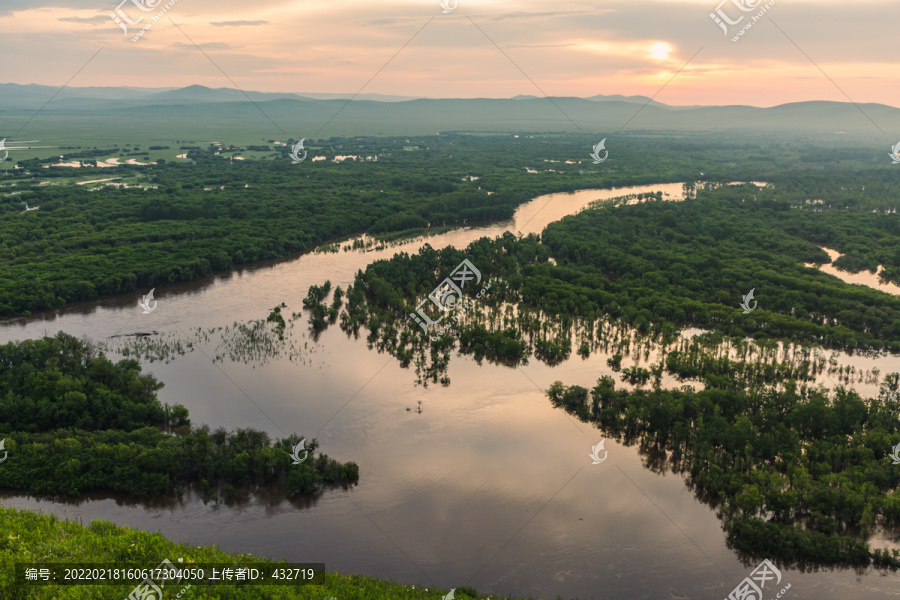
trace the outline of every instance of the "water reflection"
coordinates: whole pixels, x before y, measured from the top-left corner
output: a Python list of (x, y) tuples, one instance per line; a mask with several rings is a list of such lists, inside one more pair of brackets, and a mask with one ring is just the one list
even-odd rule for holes
[[(623, 383), (637, 389), (649, 384), (662, 388), (700, 383), (688, 376), (700, 361), (730, 361), (729, 373), (739, 385), (772, 385), (781, 390), (785, 380), (808, 381), (828, 387), (843, 385), (865, 395), (877, 394), (884, 362), (895, 367), (895, 357), (882, 353), (863, 354), (824, 350), (814, 345), (727, 337), (693, 328), (676, 334), (643, 333), (615, 322), (577, 319), (560, 320), (521, 307), (507, 306), (476, 307), (460, 320), (458, 333), (480, 324), (489, 332), (516, 331), (525, 349), (522, 356), (503, 356), (461, 344), (457, 338), (449, 335), (439, 344), (411, 336), (398, 336), (397, 330), (379, 336), (359, 327), (341, 326), (349, 341), (365, 337), (368, 347), (394, 356), (403, 368), (413, 367), (415, 384), (427, 387), (429, 383), (451, 384), (448, 372), (453, 354), (474, 356), (476, 364), (489, 363), (513, 368), (529, 364), (531, 357), (549, 366), (560, 365), (577, 355), (584, 359), (596, 354), (618, 374)], [(223, 327), (188, 330), (178, 327), (154, 335), (120, 336), (106, 340), (100, 347), (110, 354), (166, 364), (197, 349), (214, 363), (227, 361), (258, 367), (279, 359), (312, 367), (314, 357), (323, 351), (318, 341), (321, 331), (312, 331), (307, 322), (308, 310), (286, 316), (284, 328), (264, 318)], [(679, 357), (675, 366), (672, 351)], [(404, 324), (417, 332), (412, 323)]]
[(139, 498), (123, 494), (92, 492), (84, 493), (77, 497), (39, 496), (28, 496), (6, 491), (0, 491), (0, 498), (6, 506), (14, 505), (20, 500), (35, 506), (46, 505), (72, 514), (73, 508), (112, 503), (119, 507), (140, 508), (149, 511), (174, 513), (192, 506), (202, 505), (213, 511), (230, 509), (243, 510), (250, 508), (264, 508), (267, 514), (279, 514), (312, 508), (328, 493), (340, 490), (348, 491), (359, 483), (324, 483), (313, 492), (308, 494), (289, 494), (284, 485), (273, 485), (238, 488), (228, 497), (203, 491), (198, 484), (185, 485), (179, 494), (174, 493), (150, 498)]
[(808, 267), (812, 267), (836, 277), (849, 284), (861, 285), (875, 289), (894, 295), (900, 295), (900, 286), (894, 283), (882, 281), (881, 275), (884, 270), (883, 265), (878, 265), (876, 272), (866, 271), (864, 270), (857, 273), (852, 273), (838, 269), (833, 263), (842, 256), (838, 251), (825, 247), (821, 247), (828, 255), (831, 261), (830, 264), (819, 265), (812, 263), (803, 263)]

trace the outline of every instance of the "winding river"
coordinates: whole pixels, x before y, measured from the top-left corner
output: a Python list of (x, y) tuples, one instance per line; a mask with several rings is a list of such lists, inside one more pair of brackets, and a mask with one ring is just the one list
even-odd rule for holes
[[(744, 563), (726, 546), (720, 520), (686, 488), (682, 478), (632, 448), (607, 439), (608, 460), (595, 466), (587, 455), (604, 436), (551, 405), (543, 392), (554, 380), (591, 387), (599, 376), (611, 373), (602, 352), (551, 367), (532, 359), (526, 367), (510, 368), (455, 355), (450, 365), (451, 386), (415, 386), (412, 371), (332, 325), (316, 341), (296, 332), (304, 341), (301, 361), (275, 358), (264, 365), (211, 361), (201, 352), (188, 353), (167, 364), (151, 363), (144, 367), (167, 385), (159, 393), (162, 402), (185, 404), (195, 425), (259, 428), (278, 438), (292, 432), (319, 439), (324, 452), (342, 461), (353, 460), (360, 464), (360, 485), (347, 489), (334, 489), (304, 503), (264, 496), (233, 504), (206, 504), (190, 492), (180, 500), (134, 503), (105, 495), (66, 504), (13, 495), (3, 498), (4, 506), (25, 507), (80, 520), (106, 519), (196, 545), (214, 543), (231, 552), (246, 552), (294, 561), (324, 562), (330, 570), (376, 576), (420, 587), (473, 585), (481, 593), (552, 598), (723, 600), (759, 561)], [(309, 286), (327, 280), (345, 287), (368, 263), (400, 252), (416, 252), (424, 240), (416, 240), (381, 250), (307, 254), (238, 270), (226, 275), (156, 289), (157, 308), (146, 316), (137, 305), (138, 294), (73, 305), (59, 311), (0, 322), (0, 341), (32, 338), (61, 331), (100, 339), (119, 333), (203, 329), (266, 317), (270, 308), (285, 301), (288, 312), (299, 312)], [(512, 223), (457, 230), (425, 240), (435, 248), (451, 245), (461, 248), (478, 238), (508, 231), (535, 232), (594, 201), (660, 190), (671, 200), (683, 199), (681, 183), (544, 195), (519, 208)], [(792, 584), (784, 599), (863, 600), (898, 597), (900, 575), (830, 568), (807, 573), (783, 568), (781, 586)], [(900, 370), (896, 358), (879, 358), (881, 371)]]

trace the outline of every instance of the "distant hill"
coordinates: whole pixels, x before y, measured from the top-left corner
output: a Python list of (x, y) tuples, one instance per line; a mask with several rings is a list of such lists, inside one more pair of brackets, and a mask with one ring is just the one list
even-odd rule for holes
[[(367, 100), (372, 100), (382, 102), (395, 102), (412, 100), (422, 98), (417, 96), (416, 97), (392, 95), (387, 95), (374, 93), (368, 94), (364, 93), (354, 97), (354, 99)], [(353, 94), (304, 93), (301, 95), (308, 98), (321, 99), (349, 99), (354, 96)]]
[(647, 104), (653, 106), (664, 108), (670, 108), (668, 105), (652, 100), (648, 97), (644, 96), (603, 95), (598, 95), (596, 96), (588, 97), (587, 100), (598, 102), (627, 102), (639, 104)]
[[(614, 134), (627, 125), (627, 131), (713, 131), (734, 129), (772, 132), (782, 136), (801, 130), (819, 133), (858, 132), (866, 135), (879, 133), (870, 118), (884, 131), (900, 131), (900, 109), (886, 105), (817, 101), (791, 103), (768, 108), (739, 105), (725, 106), (670, 106), (642, 96), (601, 95), (588, 98), (558, 97), (551, 99), (525, 95), (504, 99), (438, 99), (362, 94), (347, 104), (352, 94), (312, 94), (268, 93), (193, 85), (179, 89), (119, 88), (64, 88), (28, 128), (43, 127), (53, 135), (51, 124), (84, 130), (102, 126), (102, 119), (116, 118), (116, 127), (145, 127), (151, 122), (188, 135), (212, 129), (227, 134), (229, 127), (258, 128), (260, 137), (279, 136), (270, 119), (283, 131), (297, 132), (295, 138), (313, 135), (328, 122), (321, 135), (393, 135), (432, 133), (441, 131), (526, 132), (573, 131)], [(35, 85), (0, 84), (0, 136), (22, 123), (57, 92), (57, 88)]]
[[(349, 99), (355, 95), (351, 93), (342, 94), (316, 93), (304, 94), (246, 91), (246, 97), (243, 91), (232, 88), (211, 88), (200, 85), (193, 85), (181, 88), (90, 87), (67, 87), (60, 91), (54, 100), (75, 98), (99, 101), (106, 100), (139, 100), (145, 103), (155, 103), (166, 104), (176, 102), (192, 103), (213, 102), (245, 101), (248, 95), (253, 101), (262, 101), (287, 98), (299, 100), (314, 99)], [(0, 84), (0, 106), (7, 108), (19, 107), (36, 102), (44, 103), (57, 93), (58, 88), (34, 84), (23, 85), (12, 83)], [(418, 98), (414, 97), (376, 94), (360, 94), (355, 98), (387, 102), (405, 101)]]
[(164, 104), (224, 102), (241, 101), (246, 101), (248, 97), (254, 101), (264, 101), (280, 99), (309, 100), (310, 98), (288, 93), (266, 93), (250, 91), (243, 92), (232, 88), (220, 88), (214, 89), (199, 85), (192, 85), (187, 87), (155, 93), (142, 98), (142, 102), (149, 104), (160, 103)]
[(0, 85), (0, 102), (6, 105), (20, 99), (27, 99), (36, 101), (45, 102), (58, 92), (57, 98), (69, 98), (73, 97), (99, 99), (130, 99), (174, 90), (177, 88), (143, 88), (122, 86), (118, 87), (66, 87), (61, 90), (57, 87), (34, 84), (23, 84), (7, 83)]
[(58, 105), (65, 103), (76, 106), (96, 106), (105, 101), (117, 101), (124, 100), (129, 101), (171, 90), (167, 88), (101, 87), (66, 87), (61, 90), (57, 87), (32, 84), (23, 85), (12, 83), (0, 84), (0, 109), (31, 108), (35, 110), (52, 98), (54, 103)]

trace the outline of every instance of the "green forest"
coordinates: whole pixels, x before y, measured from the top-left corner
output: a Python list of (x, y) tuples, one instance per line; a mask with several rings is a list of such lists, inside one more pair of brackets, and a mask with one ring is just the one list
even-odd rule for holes
[(164, 385), (151, 376), (142, 374), (140, 364), (131, 358), (113, 364), (90, 343), (60, 332), (55, 337), (0, 344), (0, 432), (9, 456), (0, 472), (0, 489), (44, 496), (77, 496), (89, 492), (116, 493), (131, 497), (149, 497), (183, 493), (187, 485), (197, 485), (206, 499), (221, 496), (227, 500), (238, 499), (263, 486), (283, 486), (287, 495), (316, 493), (325, 485), (353, 485), (359, 478), (358, 466), (352, 462), (342, 463), (316, 452), (319, 444), (314, 439), (305, 445), (309, 458), (294, 466), (290, 450), (302, 440), (296, 435), (273, 441), (265, 432), (248, 429), (210, 431), (209, 426), (192, 427), (187, 409), (181, 405), (170, 406), (160, 403), (155, 393)]
[[(59, 158), (19, 160), (19, 169), (0, 171), (0, 318), (61, 307), (68, 302), (99, 298), (207, 276), (216, 271), (311, 250), (321, 244), (364, 233), (391, 238), (510, 218), (518, 205), (545, 193), (667, 182), (779, 179), (779, 190), (797, 199), (794, 178), (821, 190), (828, 202), (852, 209), (880, 208), (897, 186), (884, 172), (855, 166), (867, 157), (862, 150), (847, 150), (841, 157), (855, 181), (870, 183), (865, 192), (839, 178), (832, 161), (811, 162), (809, 145), (797, 142), (723, 141), (713, 136), (637, 136), (618, 139), (614, 157), (597, 170), (586, 155), (594, 140), (576, 135), (478, 135), (450, 134), (415, 138), (336, 138), (308, 141), (310, 160), (294, 166), (287, 156), (289, 147), (276, 147), (260, 160), (232, 160), (237, 150), (212, 146), (184, 150), (188, 159), (111, 167), (93, 167), (90, 159), (113, 151), (83, 150)], [(84, 167), (57, 167), (59, 161), (80, 161)], [(103, 179), (118, 179), (118, 186), (86, 183)], [(356, 155), (360, 160), (333, 161), (338, 156)]]

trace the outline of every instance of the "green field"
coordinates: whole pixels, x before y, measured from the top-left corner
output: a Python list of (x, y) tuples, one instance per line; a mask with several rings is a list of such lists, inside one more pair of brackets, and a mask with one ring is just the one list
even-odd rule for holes
[[(158, 533), (153, 534), (118, 526), (108, 521), (93, 521), (87, 526), (74, 522), (62, 521), (54, 516), (12, 509), (0, 509), (0, 598), (11, 600), (84, 600), (103, 598), (126, 598), (138, 582), (127, 585), (77, 586), (45, 585), (15, 586), (13, 575), (17, 563), (90, 563), (111, 566), (118, 564), (135, 564), (154, 569), (166, 558), (174, 564), (188, 567), (193, 564), (228, 563), (251, 567), (277, 564), (270, 560), (249, 555), (228, 554), (214, 546), (195, 547), (170, 541)], [(190, 587), (187, 597), (221, 600), (254, 600), (261, 599), (321, 600), (332, 597), (348, 600), (437, 600), (450, 591), (402, 585), (369, 577), (324, 572), (314, 576), (315, 585), (269, 585), (265, 586), (197, 585)], [(457, 587), (454, 595), (461, 600), (487, 599), (471, 588)]]

